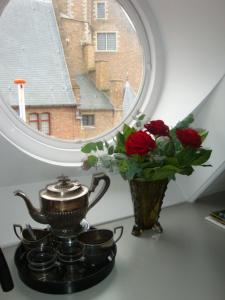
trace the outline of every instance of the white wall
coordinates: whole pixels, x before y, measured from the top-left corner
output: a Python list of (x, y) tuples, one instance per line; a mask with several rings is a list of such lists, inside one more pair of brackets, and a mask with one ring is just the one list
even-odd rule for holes
[(224, 36), (225, 20), (225, 0), (219, 0), (214, 1), (208, 0), (169, 0), (149, 0), (160, 29), (162, 36), (162, 41), (164, 48), (166, 65), (165, 72), (165, 81), (159, 104), (154, 115), (155, 118), (162, 118), (167, 121), (170, 125), (175, 125), (177, 119), (181, 120), (197, 106), (210, 92), (224, 74), (225, 70), (225, 40)]
[[(201, 193), (205, 191), (204, 196), (205, 195), (218, 191), (225, 190), (225, 184), (223, 184), (225, 165), (225, 138), (224, 134), (225, 122), (225, 103), (224, 99), (225, 91), (225, 78), (223, 78), (219, 84), (207, 98), (204, 105), (200, 105), (195, 112), (196, 120), (194, 125), (198, 128), (206, 128), (209, 130), (209, 134), (204, 144), (213, 150), (209, 162), (213, 167), (201, 168), (196, 168), (196, 171), (188, 179), (181, 175), (177, 180), (177, 184), (181, 187), (185, 197), (191, 201), (195, 200)], [(212, 183), (214, 183), (212, 190), (209, 188)], [(222, 190), (222, 183), (224, 187)]]
[[(165, 68), (161, 94), (159, 104), (153, 117), (164, 119), (168, 124), (172, 125), (192, 111), (211, 91), (222, 76), (225, 70), (225, 40), (224, 36), (225, 20), (225, 0), (220, 0), (146, 0), (141, 2), (144, 11), (147, 15), (151, 5), (160, 34), (160, 38), (164, 49)], [(72, 168), (49, 165), (28, 156), (14, 147), (2, 137), (0, 137), (0, 187), (1, 202), (0, 219), (0, 245), (11, 243), (16, 241), (12, 231), (12, 223), (19, 223), (23, 224), (32, 222), (22, 200), (13, 196), (13, 191), (18, 188), (23, 189), (37, 204), (38, 198), (38, 190), (63, 173), (78, 179), (83, 183), (90, 183), (90, 176)], [(130, 215), (132, 211), (128, 185), (117, 176), (112, 176), (112, 184), (109, 191), (99, 204), (88, 214), (88, 219), (92, 224)], [(200, 182), (194, 177), (178, 179), (178, 184), (172, 182), (169, 186), (164, 203), (168, 205), (186, 200), (190, 196), (188, 187), (195, 186), (192, 190), (191, 198), (198, 188)], [(214, 134), (222, 137), (223, 131), (217, 126)], [(204, 121), (204, 112), (199, 117), (199, 122)], [(225, 146), (221, 140), (221, 149), (220, 158)], [(211, 104), (206, 108), (210, 118)], [(212, 127), (212, 123), (204, 123)], [(213, 95), (212, 99), (217, 96)]]

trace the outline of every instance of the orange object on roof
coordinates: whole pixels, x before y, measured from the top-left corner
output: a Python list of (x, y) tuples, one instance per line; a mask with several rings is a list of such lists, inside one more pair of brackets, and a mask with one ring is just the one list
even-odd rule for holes
[(26, 80), (22, 79), (18, 79), (14, 80), (14, 83), (17, 84), (25, 84), (26, 82)]

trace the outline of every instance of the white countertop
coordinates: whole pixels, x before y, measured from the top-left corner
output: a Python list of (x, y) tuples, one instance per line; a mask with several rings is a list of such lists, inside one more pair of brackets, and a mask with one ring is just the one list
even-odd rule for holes
[(164, 229), (164, 234), (152, 236), (152, 232), (145, 232), (142, 236), (138, 238), (131, 235), (133, 223), (133, 218), (129, 218), (100, 226), (111, 229), (118, 225), (124, 225), (124, 233), (117, 245), (117, 253), (115, 267), (107, 278), (92, 288), (79, 292), (68, 295), (51, 295), (37, 292), (24, 285), (19, 278), (13, 260), (13, 258), (16, 246), (3, 249), (11, 271), (15, 286), (13, 290), (7, 293), (0, 292), (0, 300), (24, 300), (28, 299), (37, 300), (68, 300), (73, 299), (84, 300), (120, 300), (124, 299), (135, 300), (201, 300), (224, 299), (225, 291), (225, 230), (205, 221), (204, 217), (208, 215), (210, 211), (225, 208), (225, 201), (216, 199), (215, 201), (203, 201), (192, 204), (185, 203), (163, 209), (161, 213), (160, 222)]

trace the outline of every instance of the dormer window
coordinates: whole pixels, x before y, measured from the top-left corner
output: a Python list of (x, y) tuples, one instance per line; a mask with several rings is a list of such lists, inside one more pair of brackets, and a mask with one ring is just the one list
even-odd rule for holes
[(106, 3), (104, 2), (97, 2), (96, 5), (96, 19), (106, 19)]

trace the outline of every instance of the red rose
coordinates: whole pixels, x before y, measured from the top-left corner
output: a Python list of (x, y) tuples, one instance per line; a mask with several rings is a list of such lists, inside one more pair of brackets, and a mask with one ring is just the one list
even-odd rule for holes
[(144, 125), (144, 126), (151, 134), (161, 136), (168, 136), (169, 134), (169, 127), (166, 125), (165, 124), (162, 120), (154, 120), (156, 121), (152, 121), (149, 123)]
[(183, 128), (179, 128), (177, 129), (176, 130), (176, 135), (179, 140), (182, 144), (184, 146), (189, 146), (194, 148), (198, 148), (200, 147), (202, 142), (201, 137), (197, 131), (191, 128), (187, 128), (181, 129)]
[(128, 155), (135, 155), (133, 154), (140, 155), (146, 155), (148, 152), (156, 147), (156, 143), (155, 142), (151, 137), (150, 135), (143, 131), (137, 131), (139, 132), (135, 132), (129, 135), (125, 142), (125, 146), (126, 152)]

